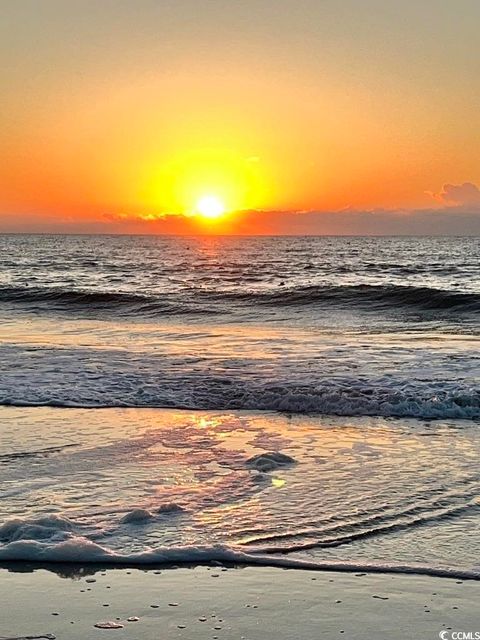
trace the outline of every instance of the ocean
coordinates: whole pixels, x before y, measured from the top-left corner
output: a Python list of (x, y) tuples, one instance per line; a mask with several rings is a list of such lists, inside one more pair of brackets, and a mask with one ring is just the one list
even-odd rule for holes
[(386, 569), (479, 577), (480, 474), (478, 470), (480, 405), (480, 238), (340, 237), (184, 237), (4, 235), (0, 237), (0, 522), (0, 561), (21, 560), (138, 563), (191, 562), (215, 559), (234, 562)]

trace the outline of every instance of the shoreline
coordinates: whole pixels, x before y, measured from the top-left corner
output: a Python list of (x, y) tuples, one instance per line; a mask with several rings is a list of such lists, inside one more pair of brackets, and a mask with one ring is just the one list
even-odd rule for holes
[(199, 566), (152, 570), (80, 567), (74, 573), (65, 565), (57, 565), (58, 573), (17, 563), (17, 571), (0, 569), (0, 591), (3, 613), (0, 619), (0, 638), (45, 637), (74, 640), (98, 639), (110, 631), (117, 637), (146, 640), (157, 638), (190, 638), (227, 640), (240, 637), (249, 640), (333, 638), (379, 639), (438, 638), (440, 631), (479, 631), (480, 625), (477, 604), (480, 598), (480, 583), (424, 576), (360, 573), (316, 572), (258, 567)]
[[(3, 409), (2, 439), (9, 446), (2, 456), (2, 521), (0, 525), (0, 566), (7, 563), (71, 563), (150, 568), (154, 566), (205, 564), (214, 561), (232, 565), (257, 565), (312, 570), (430, 575), (463, 579), (479, 579), (478, 540), (473, 534), (477, 516), (478, 478), (471, 468), (480, 453), (478, 429), (466, 424), (454, 428), (446, 421), (435, 427), (417, 421), (374, 419), (317, 419), (311, 416), (281, 416), (277, 414), (198, 412), (167, 410), (104, 410), (102, 414), (73, 408), (68, 415), (53, 408)], [(284, 454), (268, 465), (270, 452)]]
[[(245, 553), (240, 550), (219, 549), (220, 553), (210, 553), (197, 547), (190, 549), (165, 549), (128, 555), (112, 554), (102, 559), (74, 559), (62, 558), (47, 560), (38, 560), (22, 559), (2, 560), (0, 551), (0, 572), (22, 573), (43, 570), (60, 575), (83, 575), (87, 570), (93, 573), (118, 570), (163, 571), (182, 569), (209, 568), (213, 566), (221, 566), (227, 569), (257, 569), (299, 571), (313, 574), (320, 573), (335, 573), (347, 576), (361, 572), (367, 574), (380, 576), (421, 577), (467, 581), (480, 583), (480, 570), (423, 566), (414, 564), (383, 564), (368, 562), (323, 561), (302, 559), (291, 554), (265, 554)], [(171, 557), (155, 560), (155, 553)], [(183, 559), (180, 554), (187, 555), (190, 551), (192, 559)]]

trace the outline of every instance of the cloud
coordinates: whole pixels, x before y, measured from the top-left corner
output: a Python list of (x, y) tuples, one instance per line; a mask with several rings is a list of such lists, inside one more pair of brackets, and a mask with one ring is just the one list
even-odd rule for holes
[(374, 236), (384, 235), (423, 236), (480, 235), (480, 213), (451, 207), (419, 210), (357, 210), (350, 208), (339, 211), (263, 211), (256, 210), (239, 211), (230, 216), (217, 226), (207, 225), (194, 217), (190, 217), (169, 215), (155, 219), (149, 216), (104, 216), (110, 221), (112, 233), (194, 234), (211, 233), (249, 235), (351, 235)]
[(454, 206), (463, 208), (480, 209), (480, 190), (474, 183), (466, 182), (460, 185), (448, 184), (444, 184), (441, 192), (437, 194), (433, 193), (430, 193), (436, 200), (447, 206)]
[(430, 235), (449, 236), (455, 235), (480, 236), (480, 190), (475, 184), (467, 182), (459, 185), (445, 184), (439, 194), (429, 194), (436, 200), (436, 207), (425, 209), (388, 209), (359, 210), (349, 206), (337, 211), (263, 211), (259, 210), (239, 211), (228, 216), (217, 224), (208, 224), (199, 217), (148, 211), (142, 212), (92, 213), (88, 218), (80, 215), (58, 216), (45, 212), (17, 214), (0, 214), (0, 232), (86, 233), (155, 234), (169, 234), (189, 235), (214, 233), (248, 235), (360, 235), (364, 236), (399, 235), (426, 236)]
[(375, 210), (371, 211), (347, 210), (336, 212), (250, 212), (239, 219), (236, 232), (241, 233), (283, 234), (288, 235), (361, 235), (369, 236), (388, 235), (420, 236), (441, 235), (480, 235), (480, 217), (479, 213), (462, 211), (446, 207), (441, 209), (415, 210)]

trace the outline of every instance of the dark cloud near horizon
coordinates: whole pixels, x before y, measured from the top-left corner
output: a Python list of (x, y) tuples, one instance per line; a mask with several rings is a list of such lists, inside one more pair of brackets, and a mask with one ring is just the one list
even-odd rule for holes
[(251, 228), (262, 226), (262, 233), (301, 235), (414, 235), (424, 236), (429, 235), (480, 235), (480, 217), (479, 213), (455, 212), (448, 210), (420, 210), (416, 211), (356, 211), (300, 213), (264, 212), (260, 222), (254, 213), (241, 222), (239, 232), (247, 234)]

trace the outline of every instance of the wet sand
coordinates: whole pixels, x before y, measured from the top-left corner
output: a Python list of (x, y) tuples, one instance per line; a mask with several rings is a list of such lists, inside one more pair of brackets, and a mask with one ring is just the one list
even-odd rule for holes
[[(16, 565), (0, 571), (0, 638), (29, 636), (76, 640), (84, 640), (113, 637), (137, 640), (171, 638), (226, 640), (305, 640), (347, 638), (377, 640), (436, 639), (443, 630), (445, 640), (455, 631), (480, 631), (480, 582), (409, 575), (321, 572), (267, 568), (227, 568), (220, 566), (150, 570), (77, 568), (57, 566), (54, 571)], [(114, 628), (98, 628), (109, 621)]]

